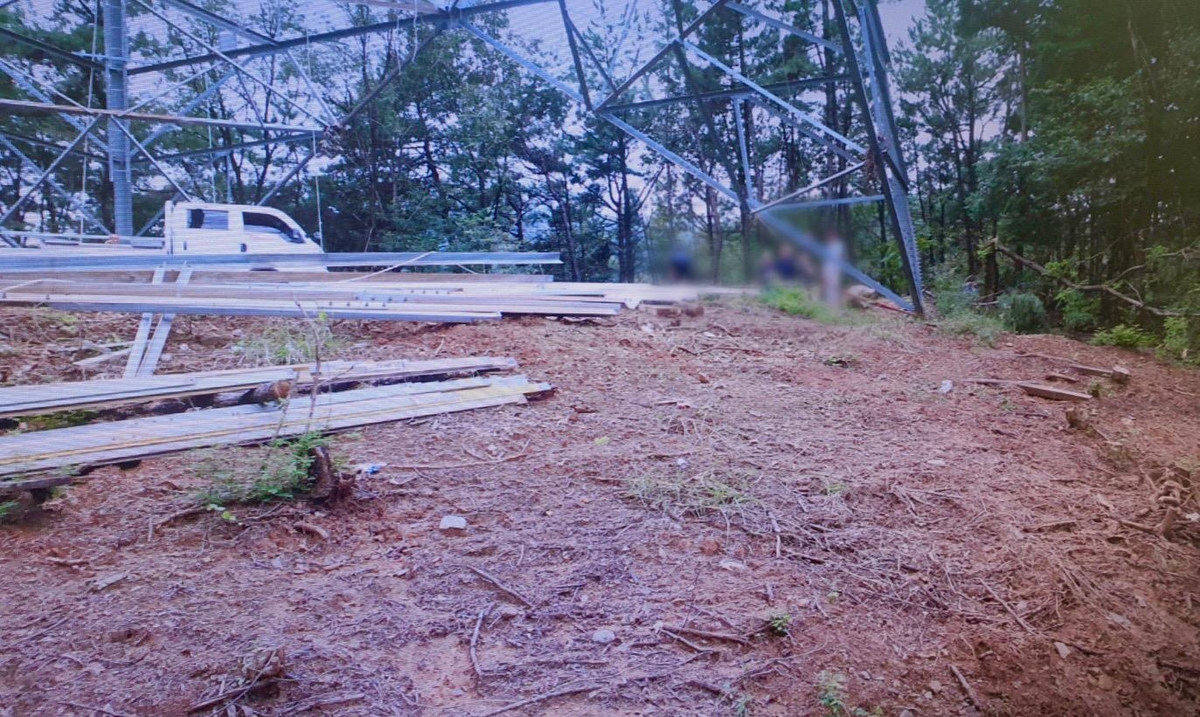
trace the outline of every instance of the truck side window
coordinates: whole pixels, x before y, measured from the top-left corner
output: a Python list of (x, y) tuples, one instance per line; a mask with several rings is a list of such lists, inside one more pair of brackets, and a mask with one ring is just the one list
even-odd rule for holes
[(274, 234), (287, 241), (294, 243), (303, 243), (303, 237), (285, 222), (273, 215), (263, 213), (243, 212), (243, 220), (246, 231)]
[(187, 228), (192, 229), (229, 230), (229, 219), (227, 211), (219, 210), (208, 210), (196, 208), (188, 211)]

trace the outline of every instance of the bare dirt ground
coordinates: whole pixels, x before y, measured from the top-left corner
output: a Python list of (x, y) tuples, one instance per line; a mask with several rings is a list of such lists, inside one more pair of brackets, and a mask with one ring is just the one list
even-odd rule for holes
[[(193, 454), (148, 460), (133, 470), (101, 469), (49, 501), (41, 515), (0, 530), (0, 715), (176, 715), (256, 674), (276, 675), (226, 709), (224, 700), (193, 714), (484, 715), (609, 715), (1179, 715), (1200, 713), (1199, 549), (1194, 483), (1200, 482), (1200, 375), (1136, 354), (1050, 337), (1006, 336), (992, 349), (889, 314), (855, 326), (824, 326), (751, 304), (728, 303), (677, 324), (642, 310), (604, 321), (513, 320), (473, 326), (339, 324), (340, 357), (515, 356), (528, 376), (557, 385), (555, 396), (528, 404), (360, 430), (336, 439), (332, 450), (349, 463), (387, 463), (380, 473), (360, 480), (355, 498), (332, 509), (300, 502), (232, 508), (236, 522), (211, 513), (147, 527), (192, 504), (211, 479)], [(81, 377), (67, 353), (47, 345), (132, 336), (135, 319), (11, 312), (0, 315), (0, 373), (9, 383)], [(1091, 428), (1068, 429), (1064, 406), (1003, 387), (971, 385), (964, 378), (1040, 379), (1063, 364), (1016, 354), (1033, 352), (1133, 370), (1128, 388), (1102, 381), (1102, 397), (1085, 406)], [(162, 371), (238, 366), (231, 327), (253, 336), (269, 321), (179, 320)], [(1155, 533), (1170, 503), (1174, 481), (1185, 502), (1169, 539)], [(437, 526), (450, 513), (468, 518), (465, 535), (445, 534)]]

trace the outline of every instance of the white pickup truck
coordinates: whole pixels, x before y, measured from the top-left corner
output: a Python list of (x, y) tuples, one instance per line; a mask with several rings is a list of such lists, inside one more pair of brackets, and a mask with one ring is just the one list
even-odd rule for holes
[(170, 254), (320, 254), (323, 249), (296, 222), (283, 212), (269, 207), (191, 202), (167, 203), (164, 216), (164, 250)]
[[(11, 251), (24, 253), (24, 249), (38, 249), (42, 252), (68, 256), (83, 253), (113, 256), (128, 254), (142, 255), (147, 251), (159, 250), (174, 255), (287, 254), (321, 254), (324, 250), (288, 215), (276, 209), (260, 206), (189, 202), (167, 202), (164, 208), (163, 237), (127, 237), (96, 235), (5, 232), (5, 238), (11, 237), (18, 240), (20, 248), (0, 250), (0, 257)], [(251, 269), (270, 269), (252, 264), (242, 266)]]

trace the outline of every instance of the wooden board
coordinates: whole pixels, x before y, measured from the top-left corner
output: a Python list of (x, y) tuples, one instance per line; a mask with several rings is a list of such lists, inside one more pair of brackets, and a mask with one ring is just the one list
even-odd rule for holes
[[(11, 476), (78, 466), (109, 464), (202, 447), (262, 442), (316, 431), (326, 432), (470, 409), (524, 402), (527, 395), (552, 390), (548, 384), (530, 383), (522, 376), (503, 379), (470, 378), (436, 383), (405, 384), (335, 393), (311, 397), (294, 398), (281, 406), (254, 405), (134, 419), (21, 434), (0, 436), (0, 475)], [(24, 489), (21, 481), (0, 482), (0, 492)]]
[(1028, 394), (1052, 400), (1081, 402), (1092, 400), (1092, 395), (1070, 391), (1051, 386), (1041, 384), (1025, 383), (1017, 383), (1016, 385)]
[(145, 377), (69, 382), (0, 388), (0, 418), (40, 415), (59, 411), (117, 407), (150, 401), (249, 390), (263, 384), (284, 380), (293, 380), (299, 389), (319, 377), (322, 383), (397, 379), (511, 369), (517, 366), (512, 358), (471, 357), (422, 361), (323, 361), (319, 375), (314, 365), (302, 365), (197, 373), (173, 374)]

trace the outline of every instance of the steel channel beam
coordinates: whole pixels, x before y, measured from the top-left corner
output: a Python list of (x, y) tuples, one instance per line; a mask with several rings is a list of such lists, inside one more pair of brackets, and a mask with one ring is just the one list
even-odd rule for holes
[[(791, 90), (800, 90), (820, 87), (826, 84), (849, 80), (849, 75), (835, 75), (833, 76), (779, 82), (762, 85), (765, 89), (775, 93)], [(695, 101), (695, 96), (685, 95), (612, 105), (606, 108), (609, 112), (621, 112), (647, 109), (674, 104)], [(755, 91), (748, 89), (730, 89), (702, 93), (701, 98), (707, 101), (743, 99), (752, 96), (758, 96)]]
[[(275, 54), (310, 44), (337, 41), (362, 35), (395, 30), (396, 22), (390, 21), (356, 27), (340, 29), (322, 33), (276, 41), (272, 44), (261, 44), (234, 49), (224, 53), (225, 58), (215, 54), (200, 55), (130, 68), (130, 75), (158, 72), (205, 62), (212, 62), (227, 58)], [(553, 3), (558, 0), (505, 0), (505, 1), (441, 12), (437, 14), (421, 15), (414, 19), (421, 23), (449, 23), (495, 12), (533, 5)]]
[[(166, 255), (148, 250), (146, 256), (125, 254), (118, 256), (93, 255), (38, 257), (36, 249), (5, 250), (1, 256), (5, 259), (4, 272), (23, 273), (54, 271), (118, 271), (151, 270), (162, 266), (168, 270), (179, 270), (186, 266), (233, 266), (314, 267), (401, 266), (407, 267), (481, 265), (504, 266), (562, 264), (559, 253), (509, 252), (420, 252), (356, 252), (321, 254), (298, 254)], [(19, 256), (17, 252), (28, 252), (29, 257)]]
[(205, 126), (239, 129), (321, 133), (324, 129), (271, 123), (259, 124), (230, 120), (155, 114), (70, 106), (20, 100), (0, 99), (0, 109), (6, 109), (14, 112), (43, 113), (60, 113), (84, 116), (116, 117), (130, 121), (141, 121), (167, 124)]

